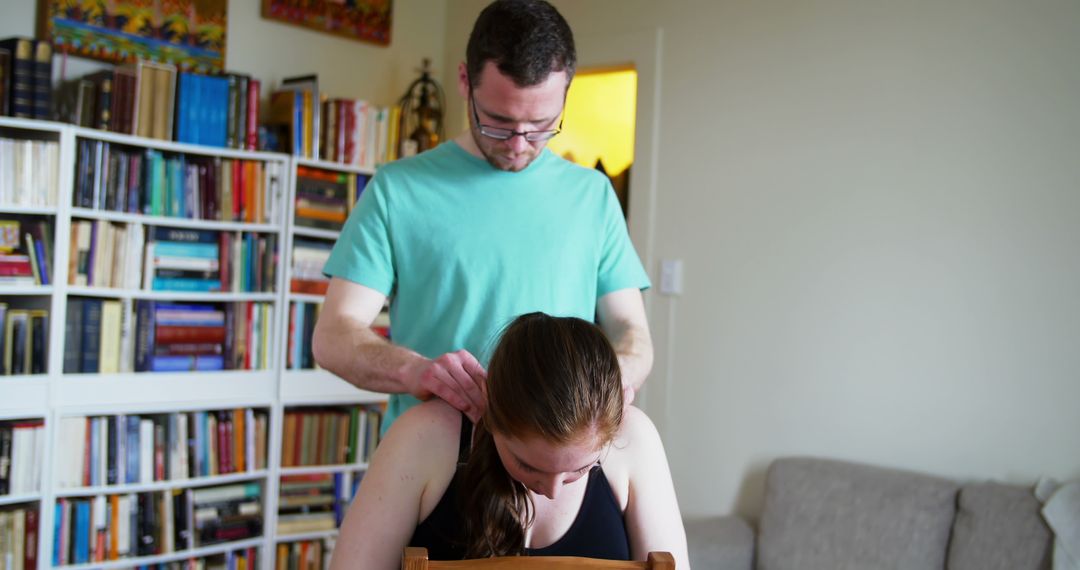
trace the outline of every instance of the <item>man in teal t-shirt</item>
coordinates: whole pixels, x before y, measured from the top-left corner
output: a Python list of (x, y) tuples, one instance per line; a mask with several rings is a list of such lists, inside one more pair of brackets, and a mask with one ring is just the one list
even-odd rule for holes
[[(604, 174), (566, 162), (545, 148), (547, 140), (559, 132), (563, 105), (576, 60), (570, 28), (549, 3), (538, 1), (495, 2), (480, 14), (469, 41), (466, 63), (459, 65), (459, 90), (470, 106), (470, 130), (424, 154), (382, 166), (365, 189), (323, 271), (333, 277), (314, 336), (314, 354), (319, 364), (363, 389), (392, 393), (384, 428), (419, 399), (438, 396), (476, 420), (484, 410), (484, 369), (501, 329), (520, 314), (536, 311), (597, 321), (613, 343), (622, 365), (627, 404), (651, 368), (652, 350), (641, 293), (650, 283), (629, 238), (616, 196)], [(392, 344), (375, 335), (369, 328), (388, 297), (391, 301)]]

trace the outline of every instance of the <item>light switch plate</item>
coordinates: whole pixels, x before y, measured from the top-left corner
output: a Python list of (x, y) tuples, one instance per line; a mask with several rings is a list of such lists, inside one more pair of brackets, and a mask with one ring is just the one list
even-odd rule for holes
[(661, 261), (660, 292), (667, 295), (681, 295), (683, 291), (683, 261), (680, 259), (666, 259)]

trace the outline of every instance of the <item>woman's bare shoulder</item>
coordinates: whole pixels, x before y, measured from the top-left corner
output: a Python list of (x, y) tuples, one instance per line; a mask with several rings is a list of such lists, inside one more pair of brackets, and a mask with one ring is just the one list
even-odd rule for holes
[(387, 447), (406, 451), (410, 454), (424, 454), (436, 464), (445, 463), (444, 458), (449, 456), (451, 466), (456, 455), (462, 418), (461, 413), (441, 400), (431, 400), (414, 406), (401, 415), (391, 426), (378, 448)]

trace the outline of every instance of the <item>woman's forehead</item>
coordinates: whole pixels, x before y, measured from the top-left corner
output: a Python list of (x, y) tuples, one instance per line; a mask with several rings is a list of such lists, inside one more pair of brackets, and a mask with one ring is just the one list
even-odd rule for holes
[(566, 443), (553, 442), (538, 436), (502, 437), (505, 448), (514, 458), (532, 468), (548, 473), (559, 473), (575, 471), (595, 462), (603, 445), (595, 432)]

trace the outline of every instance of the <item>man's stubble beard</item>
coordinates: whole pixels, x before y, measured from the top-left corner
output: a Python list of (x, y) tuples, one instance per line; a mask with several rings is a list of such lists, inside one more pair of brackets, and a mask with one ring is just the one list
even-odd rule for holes
[(515, 168), (501, 164), (493, 153), (489, 152), (487, 147), (483, 143), (485, 138), (479, 133), (477, 128), (474, 126), (469, 129), (475, 145), (488, 163), (494, 168), (501, 171), (510, 172), (519, 172), (527, 168), (539, 155), (541, 150), (533, 149), (534, 152), (527, 162), (519, 168)]

